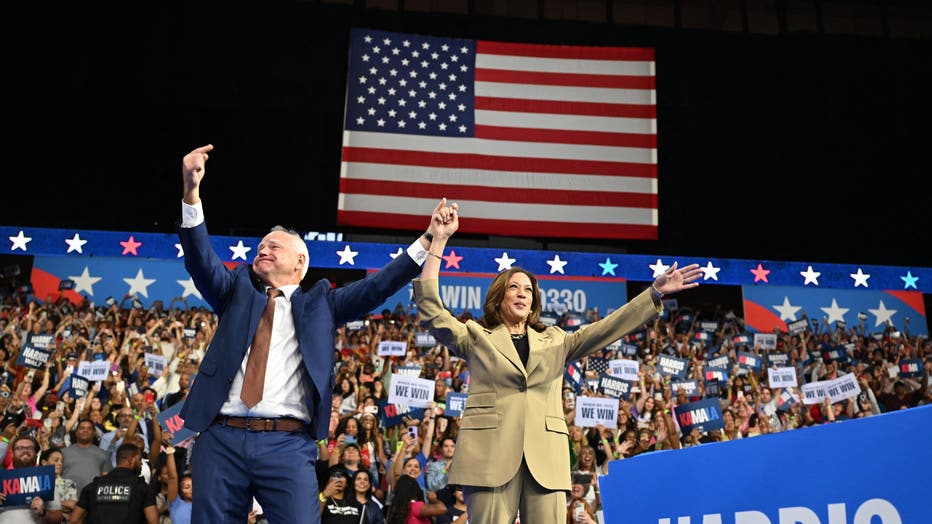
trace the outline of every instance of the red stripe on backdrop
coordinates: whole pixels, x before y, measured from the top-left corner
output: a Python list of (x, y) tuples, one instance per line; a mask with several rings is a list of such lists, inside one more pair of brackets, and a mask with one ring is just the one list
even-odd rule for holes
[(922, 293), (917, 291), (889, 290), (885, 292), (888, 293), (910, 306), (911, 308), (925, 316), (926, 316), (924, 299)]
[(381, 196), (395, 196), (415, 198), (435, 198), (437, 194), (458, 195), (458, 199), (478, 201), (566, 205), (619, 207), (632, 207), (653, 209), (657, 207), (657, 196), (652, 194), (620, 193), (601, 191), (575, 191), (523, 188), (507, 191), (502, 187), (469, 186), (444, 184), (429, 184), (374, 180), (340, 179), (340, 192), (351, 194), (367, 194)]
[[(496, 220), (476, 218), (470, 218), (461, 223), (458, 231), (467, 233), (490, 234), (524, 237), (533, 236), (574, 238), (592, 238), (657, 240), (658, 226), (646, 226), (615, 224), (575, 223), (513, 220)], [(401, 215), (371, 212), (355, 212), (338, 210), (337, 219), (339, 224), (349, 226), (374, 227), (409, 230), (423, 230), (424, 214), (410, 215)]]
[(654, 48), (598, 47), (568, 46), (481, 41), (476, 42), (476, 54), (486, 54), (549, 58), (587, 59), (596, 60), (653, 61), (655, 56)]
[(354, 162), (397, 165), (408, 165), (443, 168), (476, 169), (496, 171), (577, 174), (635, 177), (657, 179), (657, 165), (622, 162), (587, 161), (583, 160), (512, 157), (458, 153), (440, 153), (372, 148), (343, 147), (342, 156), (343, 162)]
[(578, 131), (492, 126), (481, 125), (477, 124), (474, 129), (476, 138), (517, 141), (548, 143), (577, 144), (619, 147), (656, 148), (657, 143), (656, 135), (652, 135), (628, 133), (618, 133), (594, 131)]
[(788, 330), (785, 322), (781, 320), (779, 316), (775, 314), (767, 308), (749, 300), (744, 299), (743, 304), (745, 321), (751, 326), (763, 333), (771, 333), (775, 327), (779, 327), (782, 332), (787, 332)]
[(507, 98), (476, 96), (475, 101), (475, 108), (483, 110), (555, 114), (566, 114), (611, 117), (642, 118), (652, 119), (656, 117), (656, 105), (628, 104), (617, 104), (586, 102), (568, 102), (548, 100), (513, 99)]
[(614, 75), (578, 73), (560, 73), (493, 69), (482, 68), (475, 71), (475, 81), (538, 85), (563, 86), (575, 86), (591, 88), (639, 89), (647, 90), (656, 88), (655, 77), (648, 76)]

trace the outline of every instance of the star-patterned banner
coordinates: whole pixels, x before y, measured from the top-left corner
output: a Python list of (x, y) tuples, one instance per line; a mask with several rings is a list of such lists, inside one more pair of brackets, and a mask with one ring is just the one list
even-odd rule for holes
[[(676, 261), (680, 266), (699, 262), (703, 273), (701, 284), (795, 286), (814, 288), (897, 290), (932, 292), (932, 268), (844, 264), (813, 263), (802, 261), (779, 261), (623, 254), (583, 252), (551, 252), (545, 251), (455, 247), (455, 237), (444, 258), (443, 270), (470, 273), (494, 273), (515, 265), (525, 267), (536, 274), (572, 277), (615, 277), (637, 281), (649, 281)], [(40, 256), (149, 258), (178, 261), (183, 255), (176, 234), (78, 230), (0, 226), (0, 238), (7, 239), (5, 253)], [(378, 269), (407, 246), (356, 242), (308, 241), (311, 262), (316, 268)], [(253, 258), (259, 237), (212, 236), (214, 248), (224, 261), (249, 262)]]

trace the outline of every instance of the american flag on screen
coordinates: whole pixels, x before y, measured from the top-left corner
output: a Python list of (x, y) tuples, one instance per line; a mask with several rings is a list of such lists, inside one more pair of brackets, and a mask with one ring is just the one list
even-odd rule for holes
[(444, 196), (460, 205), (460, 232), (517, 236), (636, 239), (657, 239), (657, 169), (654, 49), (645, 48), (561, 46), (453, 39), (364, 29), (352, 29), (337, 221), (342, 225), (420, 230), (439, 199)]

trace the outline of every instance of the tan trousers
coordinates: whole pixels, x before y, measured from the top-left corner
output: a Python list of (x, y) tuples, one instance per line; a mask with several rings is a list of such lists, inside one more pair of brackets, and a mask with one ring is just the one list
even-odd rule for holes
[(521, 524), (562, 524), (566, 523), (567, 505), (566, 492), (561, 490), (550, 490), (543, 487), (533, 478), (524, 459), (522, 464), (514, 477), (504, 485), (496, 487), (463, 486), (465, 501), (470, 522), (486, 524), (513, 524), (520, 510)]

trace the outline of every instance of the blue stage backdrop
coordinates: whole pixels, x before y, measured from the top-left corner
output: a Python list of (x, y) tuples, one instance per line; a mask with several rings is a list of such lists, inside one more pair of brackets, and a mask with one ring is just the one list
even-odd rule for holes
[(932, 522), (928, 473), (932, 467), (932, 447), (928, 444), (932, 430), (932, 406), (922, 406), (865, 418), (726, 442), (704, 444), (683, 450), (654, 452), (609, 464), (609, 474), (599, 478), (605, 523), (620, 524), (926, 524)]

